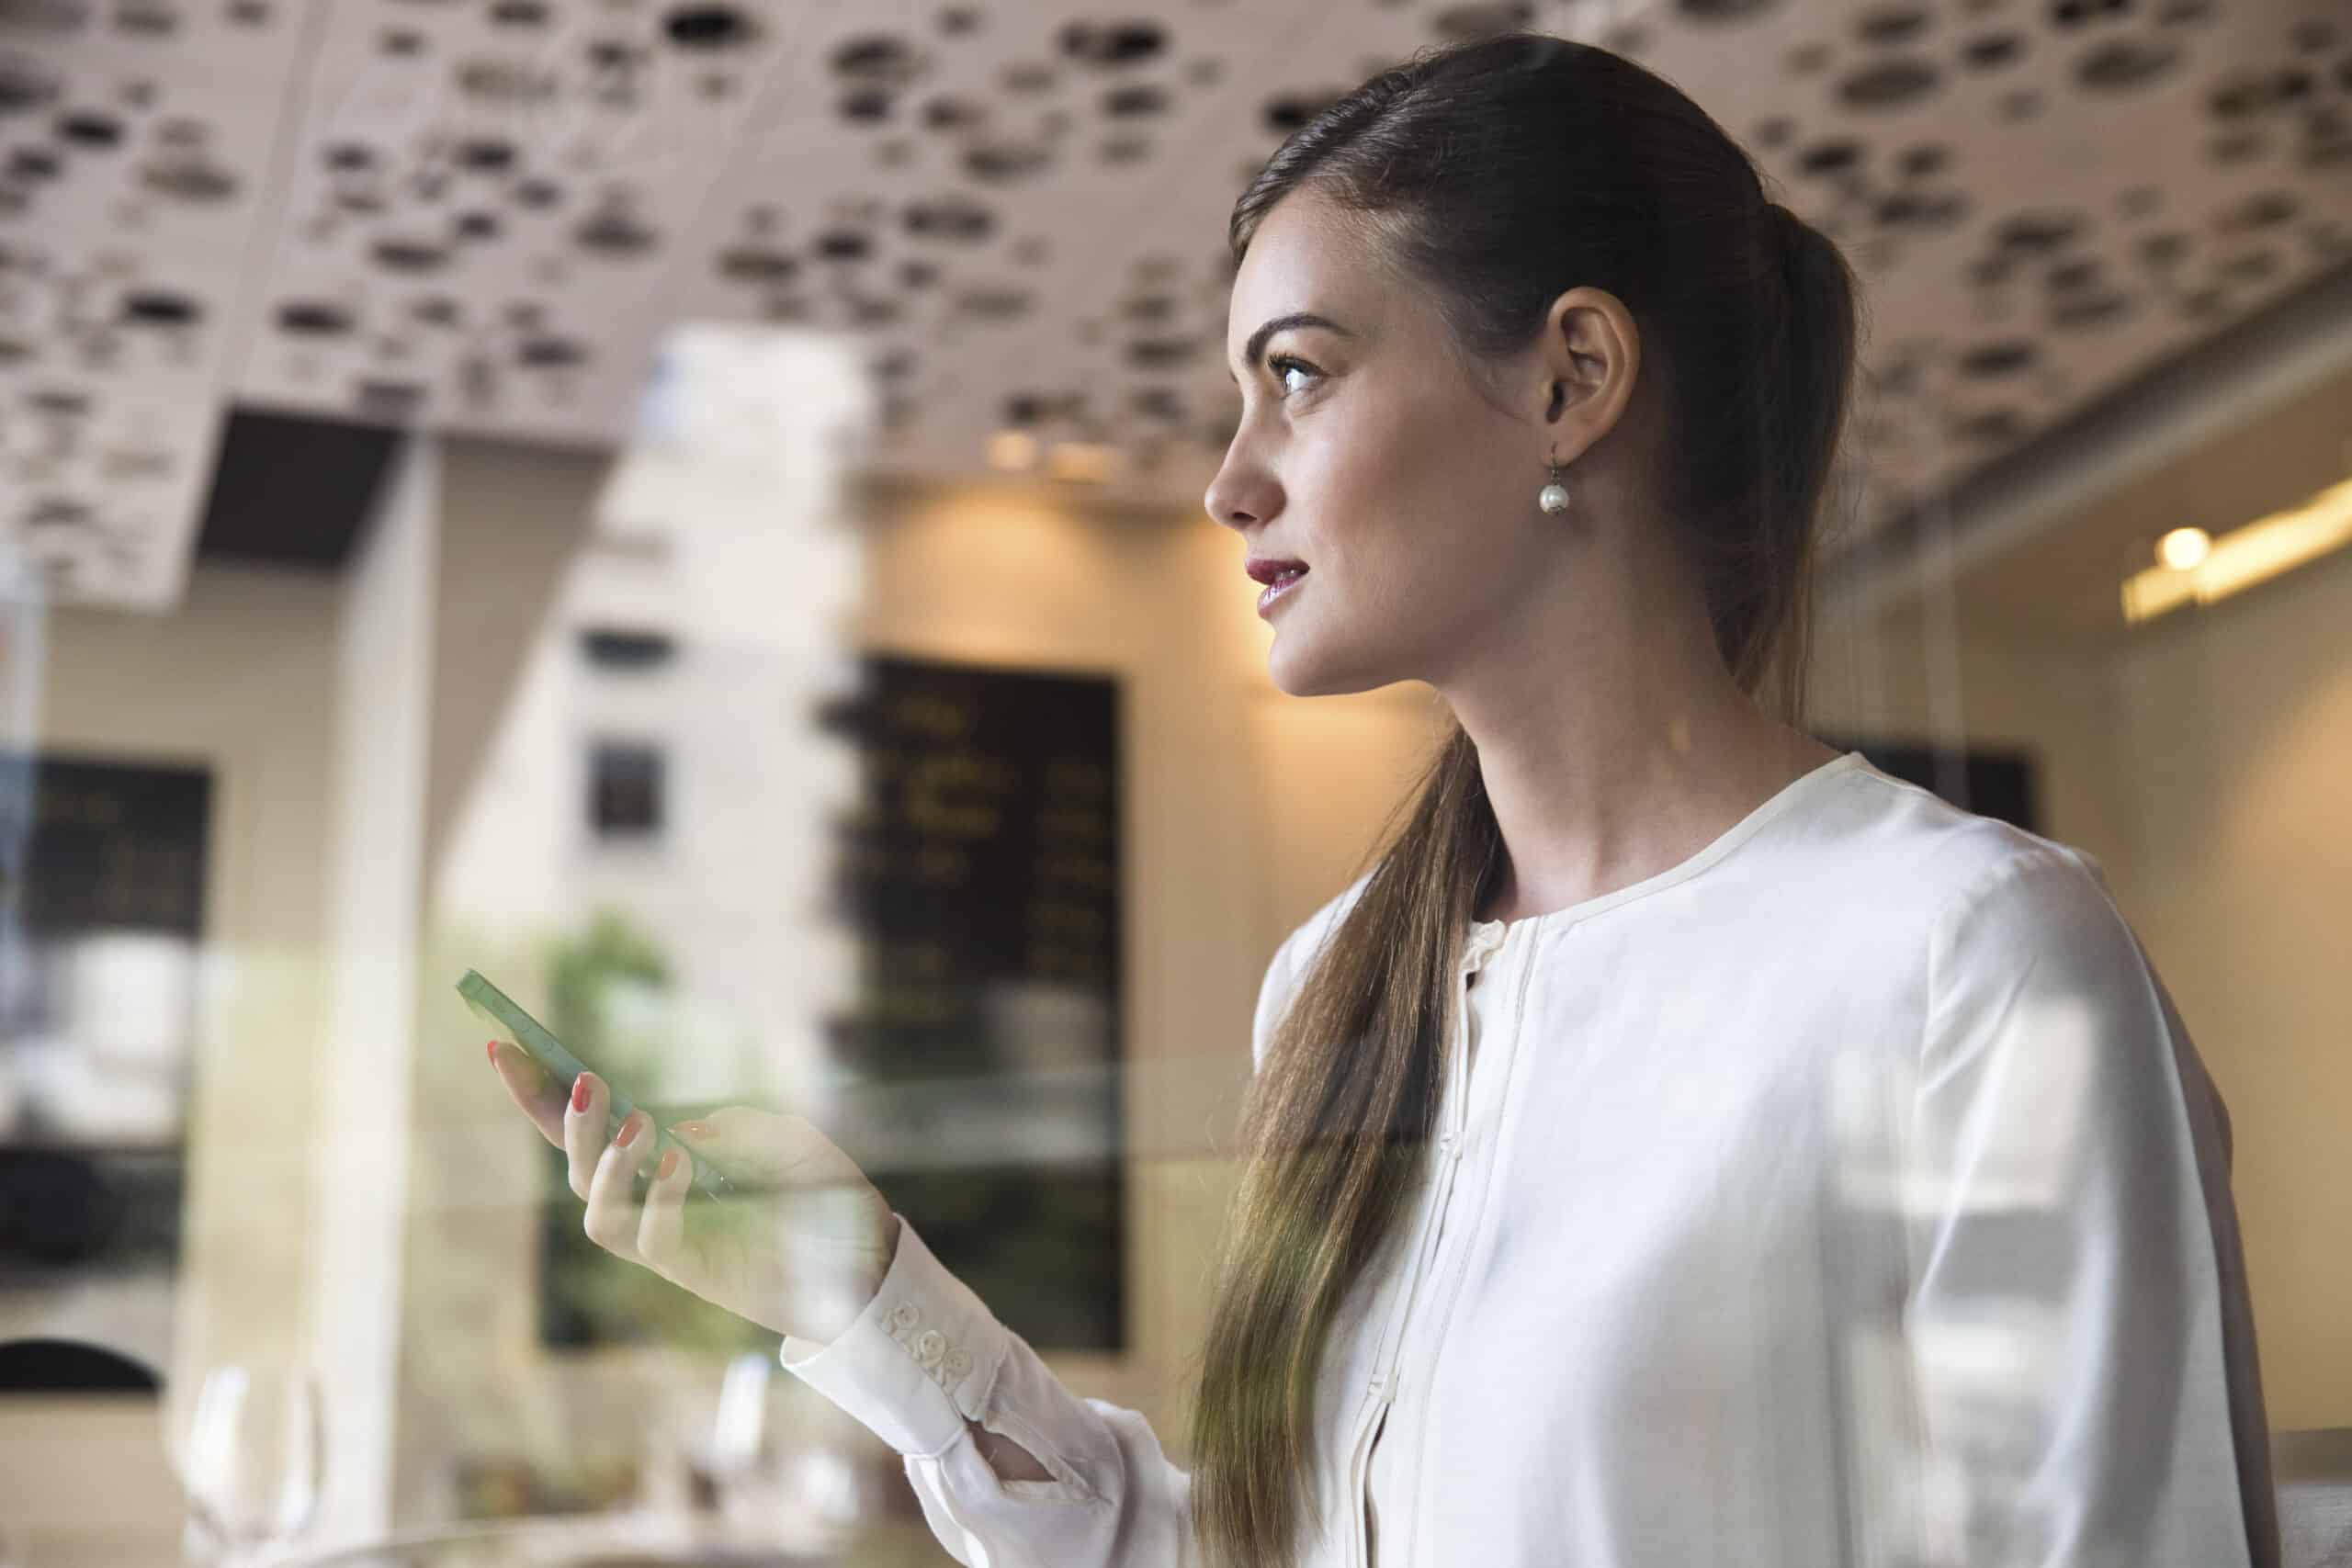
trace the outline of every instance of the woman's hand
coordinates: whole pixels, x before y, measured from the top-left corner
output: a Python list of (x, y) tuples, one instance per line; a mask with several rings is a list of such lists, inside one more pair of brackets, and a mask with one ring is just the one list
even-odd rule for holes
[[(567, 1151), (570, 1187), (585, 1202), (584, 1231), (599, 1246), (774, 1332), (828, 1342), (854, 1323), (878, 1289), (895, 1253), (898, 1222), (888, 1202), (854, 1162), (806, 1119), (733, 1106), (669, 1130), (690, 1154), (665, 1150), (639, 1198), (635, 1186), (657, 1143), (646, 1112), (638, 1111), (606, 1141), (609, 1093), (594, 1073), (582, 1075), (571, 1097), (514, 1044), (492, 1041), (489, 1056), (507, 1091), (549, 1143)], [(693, 1175), (691, 1154), (707, 1156), (738, 1188), (725, 1203), (686, 1200)]]

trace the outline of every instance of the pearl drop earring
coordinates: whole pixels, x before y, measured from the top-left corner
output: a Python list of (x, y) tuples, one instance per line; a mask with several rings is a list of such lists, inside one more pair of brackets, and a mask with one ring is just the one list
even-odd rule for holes
[(1539, 491), (1538, 502), (1541, 510), (1547, 514), (1557, 515), (1565, 513), (1569, 509), (1570, 498), (1566, 488), (1560, 482), (1558, 466), (1555, 458), (1549, 463), (1551, 480)]

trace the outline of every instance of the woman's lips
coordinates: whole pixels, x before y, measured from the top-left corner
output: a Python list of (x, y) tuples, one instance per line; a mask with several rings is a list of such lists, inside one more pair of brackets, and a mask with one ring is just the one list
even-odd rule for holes
[(1258, 614), (1264, 615), (1273, 604), (1292, 592), (1306, 574), (1306, 570), (1302, 568), (1289, 570), (1278, 577), (1264, 588), (1258, 602)]

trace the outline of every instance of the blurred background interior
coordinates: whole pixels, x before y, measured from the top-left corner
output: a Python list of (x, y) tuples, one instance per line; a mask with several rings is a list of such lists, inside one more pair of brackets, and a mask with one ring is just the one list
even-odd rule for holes
[[(2269, 1405), (2289, 1486), (2344, 1486), (2352, 1416), (2352, 18), (2336, 0), (1277, 0), (812, 5), (618, 0), (0, 0), (0, 1562), (141, 1563), (260, 1542), (571, 1561), (941, 1561), (889, 1450), (775, 1367), (773, 1341), (594, 1251), (554, 1159), (499, 1098), (452, 982), (475, 966), (666, 1110), (761, 1098), (818, 1116), (956, 1270), (1079, 1391), (1146, 1411), (1182, 1460), (1185, 1359), (1198, 1348), (1257, 985), (1275, 942), (1346, 881), (1436, 728), (1425, 686), (1300, 703), (1272, 689), (1238, 544), (1201, 507), (1239, 407), (1225, 371), (1227, 207), (1261, 160), (1319, 104), (1419, 47), (1522, 25), (1607, 44), (1671, 76), (1753, 151), (1786, 201), (1843, 244), (1867, 284), (1864, 371), (1825, 547), (1813, 728), (1885, 768), (2097, 856), (2227, 1097)], [(2341, 1540), (2290, 1511), (2305, 1562)]]

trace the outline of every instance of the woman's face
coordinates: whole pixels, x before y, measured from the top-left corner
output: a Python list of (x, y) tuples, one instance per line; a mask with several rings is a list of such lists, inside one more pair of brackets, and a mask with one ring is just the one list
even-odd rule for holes
[[(1242, 396), (1241, 421), (1204, 501), (1210, 514), (1243, 536), (1248, 558), (1303, 561), (1307, 571), (1261, 612), (1275, 629), (1270, 669), (1277, 687), (1295, 695), (1354, 693), (1412, 678), (1444, 686), (1459, 663), (1509, 633), (1560, 565), (1561, 524), (1536, 505), (1555, 441), (1564, 465), (1572, 458), (1568, 425), (1544, 423), (1552, 372), (1538, 344), (1483, 389), (1450, 349), (1446, 328), (1422, 294), (1374, 266), (1364, 241), (1309, 188), (1284, 197), (1261, 222), (1233, 283), (1226, 351)], [(1256, 341), (1264, 325), (1304, 311), (1331, 323), (1280, 325)], [(1261, 584), (1237, 581), (1235, 591), (1259, 595)]]

